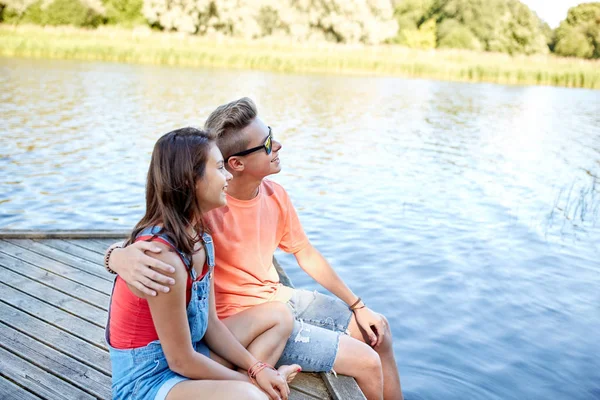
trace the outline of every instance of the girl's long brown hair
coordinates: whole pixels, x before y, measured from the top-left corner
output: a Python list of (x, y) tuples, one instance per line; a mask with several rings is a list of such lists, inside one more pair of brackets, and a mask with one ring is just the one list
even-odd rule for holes
[[(191, 258), (195, 243), (199, 241), (205, 229), (202, 219), (202, 214), (196, 194), (196, 182), (204, 176), (206, 164), (211, 146), (215, 144), (215, 139), (211, 133), (194, 128), (186, 127), (165, 134), (158, 140), (154, 147), (148, 172), (146, 188), (146, 213), (136, 225), (129, 238), (127, 244), (133, 243), (138, 234), (144, 229), (151, 226), (162, 225), (161, 233), (166, 234), (178, 249)], [(187, 231), (190, 226), (194, 229), (195, 234), (191, 235)]]

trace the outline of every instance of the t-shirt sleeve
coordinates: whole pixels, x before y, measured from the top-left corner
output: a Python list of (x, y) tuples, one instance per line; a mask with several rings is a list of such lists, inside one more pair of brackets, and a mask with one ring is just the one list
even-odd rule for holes
[(284, 208), (285, 216), (285, 222), (283, 234), (278, 247), (285, 252), (294, 254), (303, 249), (310, 243), (304, 231), (296, 211), (288, 195), (284, 191), (285, 201), (284, 199), (285, 209)]

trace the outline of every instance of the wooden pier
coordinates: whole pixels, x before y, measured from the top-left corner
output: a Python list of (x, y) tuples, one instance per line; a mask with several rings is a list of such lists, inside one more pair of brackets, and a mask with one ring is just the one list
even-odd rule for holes
[[(108, 350), (104, 338), (104, 329), (107, 318), (109, 297), (114, 277), (103, 269), (103, 256), (108, 245), (127, 236), (126, 231), (0, 231), (0, 399), (111, 399), (111, 368)], [(291, 400), (330, 399), (356, 400), (365, 399), (353, 378), (323, 373), (300, 373), (291, 384)], [(279, 269), (285, 280), (285, 273)]]

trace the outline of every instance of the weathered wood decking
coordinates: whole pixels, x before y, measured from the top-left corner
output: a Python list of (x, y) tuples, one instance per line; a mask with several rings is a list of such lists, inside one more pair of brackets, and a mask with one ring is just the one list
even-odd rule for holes
[[(111, 399), (111, 370), (108, 352), (104, 339), (104, 332), (113, 277), (103, 270), (103, 256), (105, 249), (112, 243), (126, 236), (126, 232), (105, 231), (13, 232), (0, 232), (0, 399)], [(341, 376), (336, 378), (329, 374), (301, 373), (292, 384), (292, 400), (325, 399), (365, 399), (353, 379)]]

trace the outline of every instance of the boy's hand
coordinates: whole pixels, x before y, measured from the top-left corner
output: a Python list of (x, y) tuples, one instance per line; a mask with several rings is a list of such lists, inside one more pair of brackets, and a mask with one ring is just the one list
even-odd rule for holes
[(121, 249), (115, 249), (110, 256), (109, 267), (114, 271), (127, 283), (147, 295), (156, 296), (158, 291), (167, 293), (170, 289), (167, 285), (175, 285), (173, 279), (159, 273), (159, 271), (174, 272), (173, 267), (151, 256), (146, 254), (146, 252), (155, 253), (160, 253), (162, 250), (150, 242), (143, 241), (139, 241)]
[(366, 333), (369, 338), (367, 344), (374, 348), (381, 344), (386, 331), (386, 320), (379, 314), (374, 312), (367, 307), (362, 308), (354, 311), (357, 324)]

